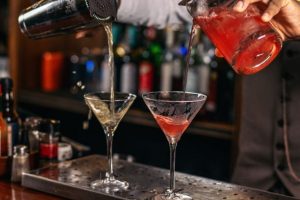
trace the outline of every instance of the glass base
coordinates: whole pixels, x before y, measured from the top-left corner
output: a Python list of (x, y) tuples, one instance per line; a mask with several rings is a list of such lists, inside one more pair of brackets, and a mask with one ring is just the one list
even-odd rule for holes
[(106, 192), (106, 193), (122, 191), (123, 190), (127, 190), (129, 186), (129, 183), (125, 181), (121, 181), (116, 179), (113, 177), (108, 178), (107, 176), (107, 178), (94, 181), (91, 183), (91, 187), (96, 190), (100, 190)]
[(191, 200), (194, 199), (186, 194), (172, 192), (169, 190), (167, 190), (164, 194), (160, 194), (155, 196), (153, 199), (154, 200)]

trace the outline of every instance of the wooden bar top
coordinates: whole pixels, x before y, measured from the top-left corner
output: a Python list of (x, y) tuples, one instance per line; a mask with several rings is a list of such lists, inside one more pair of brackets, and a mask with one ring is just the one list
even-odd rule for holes
[(0, 180), (0, 200), (63, 200), (63, 198), (58, 197), (40, 192), (25, 188), (18, 184), (14, 184), (4, 180)]

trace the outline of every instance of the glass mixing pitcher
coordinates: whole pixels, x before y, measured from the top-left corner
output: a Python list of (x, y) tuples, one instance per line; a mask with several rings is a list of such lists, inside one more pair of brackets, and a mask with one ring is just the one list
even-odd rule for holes
[(270, 64), (278, 54), (282, 46), (282, 40), (278, 33), (273, 28), (271, 23), (262, 22), (260, 10), (256, 6), (252, 4), (242, 13), (237, 12), (232, 9), (236, 2), (235, 0), (184, 0), (179, 4), (186, 5), (189, 12), (192, 16), (194, 25), (202, 29), (237, 73), (245, 75), (253, 74), (261, 70)]

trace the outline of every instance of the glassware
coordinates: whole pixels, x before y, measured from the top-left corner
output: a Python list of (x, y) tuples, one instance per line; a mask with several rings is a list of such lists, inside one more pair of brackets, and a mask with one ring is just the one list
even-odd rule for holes
[(143, 94), (142, 96), (145, 103), (151, 112), (156, 121), (164, 133), (168, 141), (170, 149), (170, 187), (164, 194), (160, 194), (158, 198), (161, 199), (170, 199), (179, 200), (192, 199), (190, 196), (176, 192), (175, 191), (175, 164), (176, 146), (182, 135), (203, 105), (206, 99), (205, 95), (198, 93), (194, 93), (179, 91), (160, 91), (156, 92), (152, 92)]
[(241, 13), (232, 10), (232, 8), (236, 1), (234, 0), (191, 0), (182, 4), (186, 4), (189, 12), (193, 17), (193, 23), (201, 28), (223, 55), (228, 62), (238, 74), (242, 74), (246, 75), (253, 74), (261, 70), (270, 64), (278, 54), (282, 46), (282, 40), (278, 33), (273, 28), (271, 23), (262, 22), (260, 10), (252, 3), (247, 9), (247, 10)]
[(56, 163), (57, 163), (58, 153), (58, 144), (60, 136), (60, 122), (59, 120), (49, 119), (42, 119), (40, 122), (38, 129), (39, 141), (39, 167), (45, 167), (50, 166)]
[(29, 151), (30, 153), (34, 153), (39, 152), (39, 145), (40, 139), (39, 128), (40, 124), (43, 119), (39, 117), (35, 116), (31, 116), (33, 117), (27, 117), (24, 122), (23, 125), (22, 129), (21, 140), (22, 144), (27, 144), (25, 145), (29, 146)]
[(118, 191), (125, 190), (129, 187), (129, 183), (125, 181), (118, 180), (114, 177), (113, 170), (112, 147), (113, 143), (113, 139), (114, 133), (117, 128), (119, 123), (127, 112), (134, 101), (136, 97), (136, 95), (128, 93), (114, 93), (114, 101), (111, 100), (111, 93), (104, 93), (93, 93), (85, 94), (84, 97), (87, 105), (92, 111), (100, 123), (106, 135), (107, 145), (108, 170), (105, 175), (105, 178), (97, 180), (91, 183), (91, 188), (102, 190), (106, 192), (114, 192)]
[(40, 160), (45, 164), (52, 161), (57, 161), (58, 153), (58, 146), (60, 134), (60, 121), (51, 119), (43, 119), (40, 124), (39, 129), (39, 136), (40, 140), (39, 145), (39, 150)]
[(23, 145), (18, 145), (14, 146), (14, 147), (12, 163), (12, 167), (11, 180), (13, 182), (21, 182), (22, 178), (22, 173), (25, 172), (29, 172), (30, 168), (29, 159), (28, 149), (27, 146)]

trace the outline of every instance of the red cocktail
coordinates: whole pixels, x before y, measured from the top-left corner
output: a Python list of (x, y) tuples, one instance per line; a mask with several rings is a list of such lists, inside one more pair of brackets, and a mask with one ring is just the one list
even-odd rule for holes
[(256, 6), (250, 5), (246, 11), (242, 13), (240, 13), (233, 11), (229, 3), (233, 1), (227, 1), (226, 3), (219, 6), (203, 9), (201, 13), (196, 16), (194, 14), (194, 24), (199, 26), (206, 34), (223, 55), (237, 73), (246, 75), (255, 73), (259, 71), (270, 64), (278, 54), (282, 45), (282, 41), (277, 32), (272, 29), (272, 25), (270, 23), (266, 23), (261, 20), (261, 16)]
[(159, 115), (155, 115), (155, 118), (160, 127), (167, 136), (174, 138), (180, 138), (181, 136), (189, 125), (189, 121), (186, 119), (176, 119)]
[(169, 143), (170, 151), (170, 188), (166, 190), (163, 194), (158, 194), (157, 199), (155, 196), (154, 199), (192, 200), (192, 199), (189, 195), (179, 192), (175, 190), (175, 162), (176, 146), (182, 135), (203, 105), (206, 99), (206, 96), (202, 94), (179, 91), (160, 91), (154, 92), (146, 93), (142, 95), (144, 101), (156, 120), (160, 127), (163, 131)]

